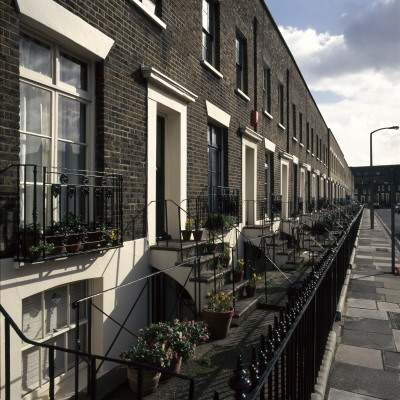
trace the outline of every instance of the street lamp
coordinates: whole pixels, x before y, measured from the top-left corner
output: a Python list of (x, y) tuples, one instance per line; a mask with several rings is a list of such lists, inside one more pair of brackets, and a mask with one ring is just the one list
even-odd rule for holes
[(393, 126), (391, 127), (380, 128), (376, 130), (375, 130), (370, 133), (370, 213), (371, 229), (374, 229), (374, 220), (373, 199), (374, 197), (373, 192), (373, 186), (374, 188), (372, 177), (372, 167), (373, 163), (372, 152), (372, 137), (373, 133), (374, 133), (381, 130), (390, 129), (398, 130), (400, 126)]

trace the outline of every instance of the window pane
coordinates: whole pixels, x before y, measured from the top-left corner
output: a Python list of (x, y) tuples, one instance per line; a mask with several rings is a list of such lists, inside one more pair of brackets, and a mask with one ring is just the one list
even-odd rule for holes
[[(66, 353), (61, 351), (54, 351), (54, 376), (57, 376), (65, 372), (65, 357)], [(46, 348), (42, 348), (42, 368), (41, 366), (42, 373), (42, 378), (45, 384), (45, 382), (49, 381), (49, 350)], [(50, 339), (45, 342), (46, 344), (60, 347), (65, 348), (65, 334), (62, 334)]]
[(63, 96), (59, 96), (58, 113), (58, 138), (61, 138), (81, 143), (85, 142), (86, 110), (86, 105), (80, 102)]
[(73, 144), (59, 141), (58, 144), (58, 168), (65, 168), (82, 170), (85, 169), (85, 152), (86, 146)]
[(20, 119), (21, 130), (43, 135), (50, 136), (51, 120), (51, 96), (50, 92), (37, 87), (32, 86), (22, 82), (20, 87), (21, 97), (21, 103), (20, 107), (21, 121)]
[[(81, 281), (70, 285), (70, 306), (69, 304), (71, 315), (71, 323), (75, 323), (76, 319), (76, 314), (75, 310), (72, 309), (72, 304), (76, 301), (85, 297), (87, 293), (86, 288), (86, 281)], [(79, 306), (79, 311), (80, 319), (85, 318), (86, 318), (86, 308), (87, 302), (81, 302)]]
[(206, 31), (210, 33), (210, 19), (209, 14), (210, 10), (210, 6), (208, 2), (209, 1), (203, 0), (203, 17), (202, 24), (203, 22), (203, 27)]
[(51, 54), (50, 47), (46, 45), (35, 39), (33, 39), (26, 35), (22, 35), (20, 38), (20, 66), (24, 67), (49, 77), (51, 76)]
[(39, 365), (40, 356), (39, 358), (40, 351), (37, 347), (27, 350), (22, 353), (22, 388), (22, 393), (25, 394), (33, 390), (39, 386)]
[[(50, 139), (33, 136), (24, 134), (20, 134), (20, 162), (23, 164), (32, 164), (40, 166), (50, 166), (50, 153), (51, 141)], [(32, 167), (27, 167), (27, 181), (33, 181)], [(42, 181), (41, 173), (41, 169), (39, 167), (38, 172), (37, 181)]]
[(61, 53), (60, 58), (60, 79), (61, 81), (80, 89), (87, 90), (87, 64), (76, 59), (66, 54)]
[[(85, 352), (87, 352), (87, 324), (84, 324), (79, 327), (80, 350), (80, 351)], [(75, 346), (76, 342), (75, 340), (76, 336), (76, 332), (75, 329), (68, 331), (68, 348), (74, 350), (75, 350)], [(75, 357), (72, 353), (67, 355), (68, 364), (67, 368), (69, 369), (75, 366)], [(79, 361), (81, 364), (82, 360), (80, 357)]]
[(42, 328), (42, 315), (41, 294), (37, 294), (24, 299), (23, 298), (22, 305), (22, 330), (26, 337), (33, 340), (41, 339), (43, 337)]
[(67, 291), (66, 286), (64, 286), (45, 292), (45, 328), (46, 334), (50, 334), (57, 331), (59, 329), (67, 327)]

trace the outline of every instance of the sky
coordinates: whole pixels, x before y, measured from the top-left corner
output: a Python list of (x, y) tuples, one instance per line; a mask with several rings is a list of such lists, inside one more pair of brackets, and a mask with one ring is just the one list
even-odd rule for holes
[[(341, 148), (349, 166), (362, 166), (370, 164), (370, 132), (382, 128), (400, 125), (400, 0), (264, 0), (288, 45), (322, 114), (327, 125), (333, 133)], [(400, 164), (400, 130), (382, 130), (373, 134), (373, 165)]]

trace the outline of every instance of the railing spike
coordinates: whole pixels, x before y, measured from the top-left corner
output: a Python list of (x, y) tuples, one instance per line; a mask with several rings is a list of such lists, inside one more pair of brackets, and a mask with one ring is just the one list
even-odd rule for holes
[(251, 382), (246, 376), (246, 372), (243, 367), (241, 355), (238, 355), (237, 360), (236, 369), (234, 370), (232, 375), (228, 382), (229, 386), (235, 393), (234, 400), (245, 400), (246, 398), (244, 392), (248, 390), (251, 386)]

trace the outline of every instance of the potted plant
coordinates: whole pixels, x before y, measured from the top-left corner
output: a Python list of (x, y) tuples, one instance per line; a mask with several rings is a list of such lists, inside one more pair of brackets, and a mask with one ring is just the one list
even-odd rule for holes
[(113, 246), (118, 246), (120, 242), (121, 236), (121, 232), (119, 228), (112, 230), (107, 230), (105, 236), (108, 242), (109, 243)]
[(225, 247), (225, 249), (223, 253), (219, 257), (219, 261), (223, 267), (227, 267), (229, 266), (230, 258), (230, 249), (229, 247)]
[(239, 282), (242, 280), (244, 273), (244, 263), (245, 265), (244, 259), (238, 259), (234, 267), (233, 274), (232, 278), (233, 282)]
[(88, 250), (96, 249), (100, 247), (104, 247), (107, 243), (107, 239), (104, 239), (105, 233), (105, 225), (100, 223), (96, 223), (92, 221), (89, 225), (88, 231), (86, 236), (87, 238), (85, 245), (85, 249)]
[(226, 337), (231, 323), (234, 311), (232, 304), (233, 297), (225, 295), (223, 291), (220, 295), (218, 294), (213, 295), (210, 293), (208, 293), (207, 301), (207, 305), (203, 309), (203, 315), (206, 322), (209, 333), (212, 339), (220, 339)]
[[(170, 366), (166, 368), (175, 373), (179, 373), (181, 367), (181, 363), (186, 361), (194, 356), (196, 348), (198, 345), (208, 340), (209, 337), (207, 329), (203, 322), (199, 323), (192, 321), (175, 319), (173, 322), (164, 322), (154, 323), (141, 330), (140, 337), (148, 343), (155, 343), (159, 342), (164, 343), (166, 347), (171, 349), (172, 355), (170, 362)], [(173, 375), (164, 374), (162, 377), (167, 378)]]
[(216, 242), (218, 238), (218, 237), (216, 234), (212, 233), (210, 233), (206, 243), (206, 252), (209, 253), (213, 253), (217, 250), (218, 244)]
[(235, 217), (231, 215), (223, 215), (222, 220), (223, 218), (223, 227), (226, 228), (232, 228), (234, 226), (235, 222)]
[(80, 215), (76, 216), (73, 214), (69, 214), (65, 224), (68, 228), (67, 246), (66, 247), (68, 252), (74, 253), (79, 251), (82, 245), (83, 238), (85, 230), (84, 222), (82, 220)]
[(256, 273), (253, 273), (253, 274), (248, 281), (248, 283), (245, 287), (247, 297), (255, 297), (256, 287), (257, 280), (261, 280), (262, 278), (261, 276), (257, 276)]
[(24, 257), (30, 257), (30, 253), (29, 251), (30, 247), (37, 245), (39, 239), (43, 232), (42, 228), (40, 223), (36, 223), (36, 227), (33, 223), (29, 223), (25, 224), (21, 224), (19, 228), (21, 247), (22, 253)]
[(188, 217), (185, 223), (185, 229), (181, 231), (183, 241), (189, 241), (192, 232), (193, 226), (193, 219)]
[[(137, 344), (130, 347), (130, 349), (120, 354), (120, 356), (123, 360), (132, 362), (132, 365), (127, 365), (127, 375), (130, 388), (136, 395), (138, 392), (138, 380), (139, 376), (137, 363), (151, 367), (164, 368), (169, 367), (172, 356), (172, 352), (170, 348), (167, 348), (163, 342), (149, 343), (145, 341), (142, 337), (139, 337)], [(158, 385), (161, 374), (159, 371), (149, 368), (143, 368), (142, 373), (143, 380), (142, 385), (142, 395), (147, 395), (153, 392)]]
[(194, 224), (194, 230), (192, 231), (194, 240), (197, 242), (201, 240), (202, 238), (203, 233), (203, 229), (202, 220), (196, 220)]
[(54, 244), (45, 242), (41, 240), (39, 240), (38, 244), (30, 247), (29, 250), (30, 259), (33, 263), (33, 261), (37, 261), (40, 257), (40, 256), (43, 252), (43, 257), (47, 254), (51, 254), (54, 248)]
[(69, 229), (64, 222), (56, 221), (51, 225), (46, 228), (46, 241), (54, 245), (52, 253), (54, 255), (63, 254), (66, 250), (65, 241), (69, 233)]

